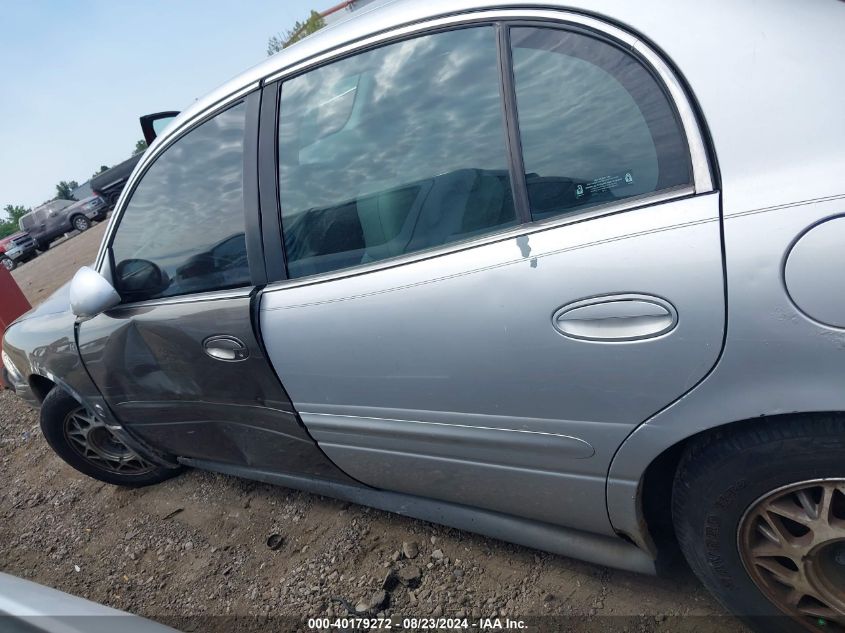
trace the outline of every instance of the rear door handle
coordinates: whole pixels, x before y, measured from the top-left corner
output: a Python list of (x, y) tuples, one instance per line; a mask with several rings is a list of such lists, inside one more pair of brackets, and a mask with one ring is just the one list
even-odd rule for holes
[(238, 361), (246, 359), (249, 355), (248, 349), (244, 343), (234, 336), (226, 335), (216, 335), (206, 338), (203, 342), (203, 348), (206, 354), (212, 358), (223, 361)]
[(668, 301), (651, 295), (621, 294), (581, 300), (564, 306), (556, 311), (553, 316), (553, 325), (562, 335), (579, 340), (619, 342), (643, 340), (663, 335), (674, 329), (678, 321), (677, 311)]

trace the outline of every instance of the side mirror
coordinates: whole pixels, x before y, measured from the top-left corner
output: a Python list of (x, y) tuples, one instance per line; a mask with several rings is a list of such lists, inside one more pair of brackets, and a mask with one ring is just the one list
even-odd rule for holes
[(93, 317), (118, 305), (121, 299), (117, 292), (107, 280), (96, 271), (88, 267), (82, 267), (77, 272), (70, 283), (69, 295), (71, 310), (77, 317), (88, 318)]
[(115, 284), (120, 289), (120, 293), (128, 300), (136, 300), (149, 298), (163, 292), (170, 284), (170, 280), (164, 271), (153, 262), (141, 259), (126, 259), (118, 263), (115, 268)]

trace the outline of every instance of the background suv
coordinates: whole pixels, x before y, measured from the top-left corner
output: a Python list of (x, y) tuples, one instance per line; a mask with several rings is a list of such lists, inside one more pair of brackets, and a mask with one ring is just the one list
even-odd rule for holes
[(38, 250), (43, 251), (47, 250), (51, 242), (65, 234), (74, 230), (84, 231), (90, 228), (92, 221), (105, 219), (108, 206), (102, 197), (94, 195), (80, 201), (70, 200), (53, 200), (38, 207), (20, 218), (19, 223), (21, 230), (29, 233), (36, 242)]
[(19, 232), (1, 239), (0, 240), (0, 263), (9, 271), (13, 270), (17, 265), (35, 257), (37, 253), (36, 248), (36, 243), (28, 233), (24, 232)]

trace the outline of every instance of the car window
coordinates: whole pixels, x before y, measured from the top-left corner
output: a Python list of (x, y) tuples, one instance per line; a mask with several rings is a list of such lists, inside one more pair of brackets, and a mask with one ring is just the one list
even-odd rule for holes
[(684, 134), (668, 98), (651, 73), (630, 54), (611, 44), (581, 33), (548, 28), (515, 27), (510, 30), (519, 126), (530, 206), (534, 219), (541, 219), (592, 205), (601, 204), (691, 183), (690, 161)]
[(153, 130), (155, 131), (156, 137), (160, 136), (163, 131), (168, 127), (171, 122), (175, 119), (177, 115), (172, 115), (174, 116), (164, 117), (154, 120), (152, 124)]
[(279, 120), (279, 192), (289, 276), (294, 278), (375, 261), (468, 238), (517, 223), (509, 178), (494, 29), (485, 26), (429, 35), (396, 43), (341, 60), (286, 81), (282, 87)]
[(241, 103), (217, 115), (191, 131), (165, 150), (148, 169), (133, 192), (117, 227), (112, 245), (115, 286), (125, 300), (139, 300), (250, 285), (250, 277), (246, 254), (243, 191), (243, 142), (245, 122), (245, 105)]

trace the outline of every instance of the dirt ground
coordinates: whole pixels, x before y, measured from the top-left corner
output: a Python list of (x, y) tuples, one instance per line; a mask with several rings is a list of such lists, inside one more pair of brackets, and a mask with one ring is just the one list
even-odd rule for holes
[(70, 237), (54, 243), (47, 252), (19, 266), (12, 274), (18, 284), (31, 304), (36, 305), (46, 298), (70, 279), (79, 267), (93, 263), (107, 226), (108, 222), (104, 221), (97, 224), (84, 233), (75, 234)]
[[(37, 415), (8, 392), (1, 392), (0, 405), (0, 570), (188, 630), (235, 630), (233, 622), (250, 623), (264, 630), (307, 630), (307, 617), (348, 615), (342, 599), (351, 607), (394, 618), (439, 616), (527, 618), (541, 629), (655, 631), (741, 631), (740, 623), (726, 615), (685, 568), (666, 580), (613, 570), (322, 497), (194, 470), (155, 487), (133, 490), (101, 484), (76, 472), (53, 455), (40, 434)], [(78, 266), (94, 261), (105, 223), (58, 245), (12, 273), (32, 303), (38, 303), (71, 277)], [(570, 617), (561, 620), (533, 619), (549, 615)], [(206, 616), (242, 616), (234, 620)]]

